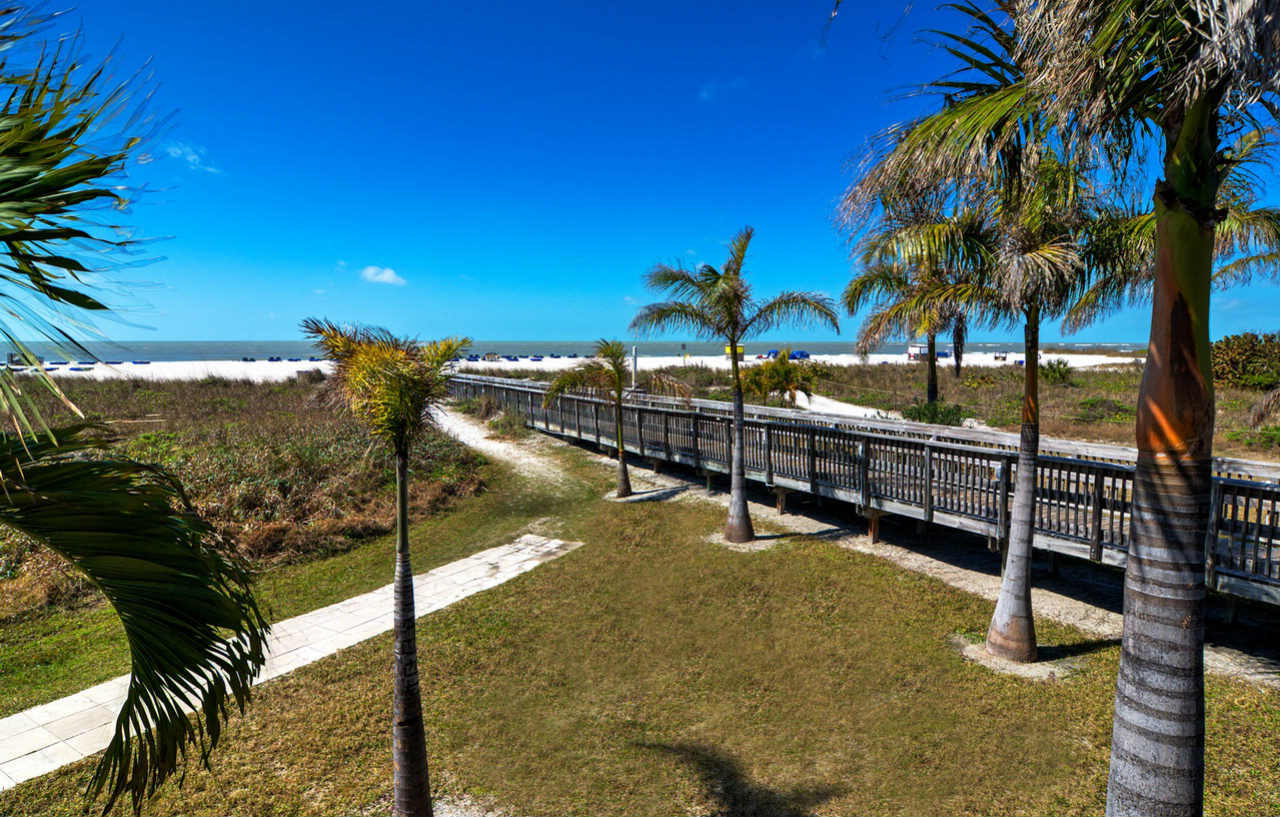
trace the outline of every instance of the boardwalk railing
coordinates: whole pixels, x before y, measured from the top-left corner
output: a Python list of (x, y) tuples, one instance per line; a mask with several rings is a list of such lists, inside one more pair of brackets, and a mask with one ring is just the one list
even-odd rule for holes
[[(1010, 501), (1017, 468), (1016, 435), (890, 420), (866, 420), (801, 411), (752, 407), (745, 421), (746, 477), (776, 489), (799, 491), (853, 503), (872, 517), (887, 513), (924, 520), (1005, 541), (1008, 534)], [(1134, 467), (1132, 449), (1044, 439), (1037, 471), (1034, 547), (1117, 566), (1125, 565), (1129, 542)], [(1224, 593), (1280, 605), (1280, 468), (1273, 465), (1222, 459), (1216, 461), (1210, 527), (1206, 545), (1209, 586)], [(716, 401), (682, 401), (637, 394), (624, 403), (623, 446), (636, 455), (715, 472), (728, 472), (731, 449), (731, 405)], [(615, 444), (612, 403), (592, 397), (566, 394), (544, 407), (545, 383), (460, 374), (451, 379), (451, 395), (463, 399), (486, 396), (507, 410), (519, 413), (532, 428), (612, 448)]]

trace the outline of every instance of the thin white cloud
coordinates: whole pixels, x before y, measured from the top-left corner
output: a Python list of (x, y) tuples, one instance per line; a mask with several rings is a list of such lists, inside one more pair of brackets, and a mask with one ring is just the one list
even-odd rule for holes
[(168, 156), (183, 162), (192, 170), (218, 174), (222, 173), (221, 169), (206, 163), (205, 156), (206, 152), (203, 148), (195, 146), (185, 142), (173, 142), (164, 147)]
[(746, 82), (743, 77), (739, 76), (727, 81), (714, 79), (704, 83), (700, 86), (698, 97), (701, 102), (711, 102), (724, 91), (737, 90), (745, 87)]
[(362, 279), (367, 282), (400, 286), (406, 285), (406, 281), (391, 268), (370, 265), (363, 268), (360, 273)]
[(636, 299), (629, 295), (623, 297), (624, 303), (631, 304), (636, 304)]

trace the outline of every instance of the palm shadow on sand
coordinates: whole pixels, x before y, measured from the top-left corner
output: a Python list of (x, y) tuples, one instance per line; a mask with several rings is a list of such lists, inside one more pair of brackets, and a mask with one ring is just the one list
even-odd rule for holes
[(638, 742), (634, 746), (670, 755), (691, 767), (696, 773), (709, 798), (718, 805), (711, 814), (715, 817), (812, 817), (812, 809), (830, 799), (846, 792), (848, 787), (834, 786), (795, 787), (787, 791), (778, 791), (756, 784), (747, 778), (739, 762), (731, 756), (712, 747), (690, 743), (673, 744)]

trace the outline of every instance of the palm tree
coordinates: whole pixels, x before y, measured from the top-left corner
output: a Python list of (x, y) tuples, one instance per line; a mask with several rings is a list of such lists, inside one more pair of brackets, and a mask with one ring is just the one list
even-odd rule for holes
[(843, 305), (850, 316), (872, 303), (871, 313), (864, 319), (855, 350), (865, 356), (890, 337), (926, 337), (927, 359), (926, 403), (935, 403), (938, 398), (936, 337), (939, 332), (951, 329), (956, 362), (955, 374), (958, 378), (967, 325), (966, 311), (955, 304), (941, 303), (923, 312), (907, 308), (919, 293), (934, 284), (959, 283), (968, 272), (964, 266), (948, 262), (956, 259), (919, 251), (921, 241), (954, 241), (970, 225), (944, 216), (947, 194), (941, 187), (928, 191), (886, 191), (881, 194), (881, 213), (871, 230), (860, 239), (856, 251), (863, 270), (850, 281), (843, 294)]
[(1154, 187), (1155, 267), (1149, 347), (1138, 403), (1136, 430), (1138, 457), (1134, 481), (1132, 536), (1125, 579), (1124, 634), (1115, 706), (1107, 813), (1200, 813), (1203, 808), (1204, 752), (1204, 698), (1203, 669), (1205, 538), (1208, 523), (1215, 410), (1209, 336), (1209, 312), (1221, 188), (1234, 160), (1222, 139), (1234, 130), (1254, 127), (1261, 117), (1273, 116), (1280, 83), (1280, 21), (1274, 3), (1215, 0), (1134, 0), (1106, 3), (1060, 0), (1027, 7), (1023, 27), (1033, 84), (1075, 128), (1120, 161), (1149, 149), (1160, 149), (1164, 174)]
[(817, 323), (828, 325), (838, 332), (838, 320), (830, 299), (818, 293), (786, 291), (761, 304), (753, 298), (743, 268), (746, 253), (753, 234), (749, 226), (738, 233), (731, 242), (728, 258), (720, 270), (706, 264), (693, 271), (680, 266), (657, 265), (647, 276), (646, 282), (650, 289), (668, 294), (670, 300), (644, 306), (631, 322), (631, 330), (641, 332), (687, 330), (702, 338), (723, 340), (730, 351), (733, 392), (733, 449), (731, 459), (731, 488), (728, 517), (724, 534), (726, 541), (738, 543), (753, 540), (754, 534), (745, 497), (745, 449), (743, 411), (743, 389), (737, 348), (743, 341), (784, 325), (802, 326)]
[[(253, 596), (250, 571), (193, 508), (177, 480), (162, 469), (125, 459), (110, 451), (107, 430), (86, 422), (50, 429), (7, 369), (0, 370), (0, 413), (11, 430), (0, 432), (0, 523), (29, 535), (84, 574), (103, 594), (120, 619), (131, 656), (129, 687), (110, 742), (86, 787), (90, 800), (105, 792), (107, 811), (128, 791), (136, 808), (179, 768), (189, 746), (207, 763), (223, 732), (232, 705), (242, 711), (264, 662), (268, 626)], [(45, 30), (51, 19), (15, 5), (0, 11), (0, 84), (5, 85), (0, 111), (0, 227), (5, 273), (0, 278), (0, 293), (8, 306), (0, 314), (0, 338), (32, 365), (38, 358), (26, 340), (38, 336), (78, 355), (89, 356), (82, 340), (101, 336), (90, 316), (109, 314), (94, 284), (118, 262), (113, 256), (139, 246), (116, 220), (132, 194), (119, 176), (145, 146), (142, 138), (155, 123), (129, 110), (136, 83), (113, 83), (103, 66), (84, 65), (76, 38), (30, 47), (29, 38)], [(40, 366), (35, 366), (35, 380), (80, 414)]]
[[(616, 496), (624, 499), (632, 494), (625, 453), (623, 434), (623, 405), (627, 389), (628, 369), (626, 351), (621, 341), (602, 339), (596, 342), (594, 358), (561, 373), (552, 383), (545, 394), (543, 404), (545, 408), (564, 393), (585, 392), (607, 396), (614, 405), (616, 451), (618, 462), (618, 470)], [(689, 396), (691, 392), (685, 384), (659, 373), (647, 373), (645, 380), (646, 391)]]
[(847, 229), (863, 221), (872, 205), (887, 195), (911, 195), (911, 191), (956, 187), (974, 213), (965, 229), (943, 229), (943, 224), (910, 231), (889, 245), (925, 261), (954, 258), (970, 268), (971, 281), (923, 286), (900, 308), (887, 309), (888, 316), (918, 321), (929, 310), (963, 307), (990, 324), (1011, 318), (1023, 325), (1026, 351), (1019, 458), (1001, 592), (987, 637), (987, 651), (1012, 660), (1031, 661), (1037, 656), (1030, 592), (1030, 560), (1034, 521), (1034, 497), (1039, 436), (1038, 369), (1039, 328), (1043, 319), (1063, 312), (1082, 288), (1090, 268), (1109, 260), (1103, 249), (1083, 246), (1093, 206), (1081, 157), (1072, 155), (1062, 133), (1050, 128), (1042, 102), (1026, 80), (1028, 59), (1022, 46), (1012, 3), (999, 3), (1004, 22), (968, 2), (946, 6), (966, 17), (969, 27), (965, 35), (938, 31), (947, 50), (961, 62), (961, 71), (924, 89), (945, 96), (943, 109), (887, 133), (884, 152), (846, 193), (840, 219)]
[(762, 404), (767, 404), (772, 394), (778, 394), (786, 405), (795, 407), (797, 394), (804, 394), (807, 398), (811, 398), (814, 378), (810, 367), (790, 359), (791, 347), (784, 347), (773, 359), (759, 365), (748, 368), (743, 374), (743, 386), (745, 391), (758, 396)]
[[(1280, 273), (1280, 209), (1258, 204), (1264, 193), (1261, 173), (1271, 167), (1276, 144), (1270, 130), (1253, 128), (1239, 135), (1225, 154), (1231, 156), (1216, 200), (1220, 219), (1215, 226), (1213, 286), (1219, 289), (1248, 284), (1256, 273), (1274, 277)], [(1073, 333), (1122, 308), (1144, 304), (1149, 305), (1155, 281), (1156, 220), (1154, 211), (1127, 203), (1106, 209), (1092, 228), (1095, 244), (1116, 247), (1112, 257), (1123, 261), (1099, 275), (1065, 315), (1063, 329)]]
[(413, 586), (408, 537), (408, 463), (411, 446), (431, 421), (431, 409), (446, 399), (449, 363), (471, 342), (465, 338), (449, 338), (424, 344), (395, 337), (386, 330), (356, 327), (344, 328), (330, 322), (308, 318), (301, 326), (335, 364), (331, 396), (364, 422), (375, 437), (393, 449), (396, 465), (397, 515), (394, 587), (393, 814), (406, 816), (432, 815), (417, 656)]

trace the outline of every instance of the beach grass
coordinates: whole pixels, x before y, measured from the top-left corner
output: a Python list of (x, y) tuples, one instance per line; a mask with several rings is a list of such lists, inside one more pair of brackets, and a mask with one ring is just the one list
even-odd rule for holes
[[(1048, 621), (1038, 622), (1042, 644), (1070, 645), (1080, 658), (1079, 672), (1063, 680), (1036, 682), (1000, 675), (961, 659), (948, 642), (952, 634), (985, 630), (991, 603), (878, 559), (840, 548), (821, 537), (790, 535), (765, 552), (733, 553), (706, 539), (723, 524), (723, 508), (694, 501), (625, 504), (602, 501), (609, 473), (572, 448), (558, 454), (577, 484), (549, 514), (557, 536), (586, 542), (580, 550), (420, 620), (418, 633), (436, 795), (465, 795), (510, 814), (617, 814), (1098, 813), (1103, 806), (1118, 647)], [(185, 787), (167, 783), (148, 813), (365, 814), (387, 811), (390, 780), (390, 636), (380, 636), (261, 686), (246, 717), (233, 721), (209, 771), (190, 772)], [(1280, 810), (1280, 776), (1273, 742), (1280, 725), (1280, 693), (1212, 676), (1208, 681), (1207, 812), (1272, 814)], [(77, 811), (90, 760), (0, 794), (0, 814), (45, 814)], [(465, 501), (418, 536), (427, 551), (462, 533), (461, 516), (493, 494)], [(520, 528), (536, 510), (522, 502), (488, 508), (494, 530)]]

